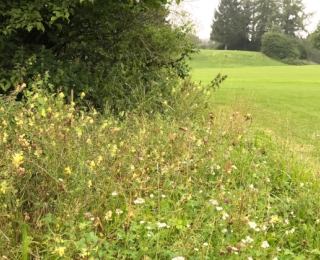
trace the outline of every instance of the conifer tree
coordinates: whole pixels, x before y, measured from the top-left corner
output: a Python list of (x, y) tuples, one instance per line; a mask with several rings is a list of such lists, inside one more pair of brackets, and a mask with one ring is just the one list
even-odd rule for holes
[(235, 44), (241, 40), (241, 39), (246, 38), (246, 33), (247, 23), (246, 19), (244, 19), (240, 2), (237, 0), (221, 0), (219, 6), (214, 12), (214, 17), (212, 25), (212, 29), (210, 37), (211, 40), (218, 42), (224, 45), (226, 50), (229, 45)]

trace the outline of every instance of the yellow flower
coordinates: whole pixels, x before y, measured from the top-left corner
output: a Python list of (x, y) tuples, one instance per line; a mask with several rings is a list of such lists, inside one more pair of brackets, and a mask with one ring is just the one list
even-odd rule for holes
[(274, 215), (274, 217), (273, 215), (270, 221), (271, 223), (275, 223), (279, 222), (280, 219), (279, 219), (278, 215)]
[(88, 188), (90, 189), (92, 186), (92, 181), (90, 179), (88, 182)]
[(67, 167), (63, 170), (66, 172), (64, 173), (68, 175), (71, 174), (71, 170), (70, 167)]
[(89, 253), (87, 248), (82, 248), (81, 251), (82, 251), (81, 256), (84, 257), (86, 256), (90, 256), (90, 251)]
[(51, 253), (56, 254), (57, 254), (61, 257), (65, 255), (64, 254), (66, 249), (66, 247), (56, 247), (54, 251)]
[(103, 124), (101, 127), (101, 130), (103, 130), (108, 126), (108, 122), (106, 122), (104, 123)]
[(2, 141), (4, 142), (2, 143), (6, 143), (7, 142), (8, 134), (5, 132), (4, 132)]
[(42, 117), (45, 117), (46, 116), (45, 109), (42, 109), (41, 114)]
[(60, 92), (58, 96), (59, 96), (59, 98), (63, 99), (65, 96), (63, 92)]
[(94, 161), (91, 161), (90, 164), (91, 167), (95, 167), (96, 165)]
[(119, 114), (120, 117), (123, 117), (124, 115), (124, 111), (121, 111)]
[(84, 98), (86, 94), (83, 92), (81, 92), (80, 97), (82, 100)]
[(5, 194), (7, 189), (7, 182), (5, 181), (3, 181), (0, 186), (0, 189), (1, 193)]
[(101, 163), (103, 159), (102, 156), (98, 156), (97, 163), (97, 165), (101, 165), (99, 164)]
[(166, 107), (167, 103), (168, 105), (167, 101), (163, 101), (163, 103)]
[(109, 210), (105, 215), (105, 220), (110, 220), (112, 216), (112, 211)]
[(15, 153), (13, 156), (12, 162), (15, 167), (18, 168), (19, 168), (19, 167), (23, 162), (23, 158), (24, 160), (22, 152), (18, 152), (20, 153)]

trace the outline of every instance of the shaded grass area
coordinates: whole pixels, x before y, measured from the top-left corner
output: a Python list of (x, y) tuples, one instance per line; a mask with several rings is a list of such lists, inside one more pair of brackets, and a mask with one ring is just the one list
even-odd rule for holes
[[(198, 81), (202, 81), (204, 85), (209, 83), (213, 75), (220, 73), (228, 75), (228, 79), (223, 85), (221, 90), (215, 93), (214, 102), (220, 105), (239, 102), (239, 100), (245, 100), (252, 109), (254, 120), (254, 126), (260, 127), (270, 132), (284, 140), (292, 142), (295, 150), (303, 153), (300, 154), (306, 156), (310, 155), (314, 158), (319, 161), (320, 153), (320, 104), (319, 100), (320, 94), (320, 66), (316, 65), (310, 66), (285, 66), (275, 61), (275, 66), (266, 65), (272, 61), (261, 62), (256, 62), (255, 56), (258, 53), (253, 53), (251, 57), (245, 52), (234, 52), (234, 56), (244, 60), (238, 62), (237, 67), (232, 67), (228, 65), (228, 61), (214, 60), (214, 57), (224, 55), (218, 51), (208, 51), (196, 55), (195, 61), (191, 61), (191, 66), (193, 66), (193, 78)], [(205, 60), (210, 56), (210, 52), (212, 52), (212, 63), (216, 63), (214, 67), (207, 67), (201, 66), (198, 62), (203, 56)], [(230, 65), (235, 66), (237, 59), (233, 58)], [(208, 61), (204, 66), (211, 66)], [(254, 66), (246, 67), (249, 64), (255, 64)]]

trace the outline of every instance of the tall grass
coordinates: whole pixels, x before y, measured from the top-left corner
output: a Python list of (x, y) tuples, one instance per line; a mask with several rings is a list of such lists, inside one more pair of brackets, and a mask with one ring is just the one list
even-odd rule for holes
[(0, 159), (0, 220), (1, 236), (0, 250), (2, 258), (19, 259), (29, 257), (37, 259), (207, 259), (239, 257), (243, 259), (317, 259), (319, 255), (319, 184), (313, 171), (285, 147), (278, 146), (274, 139), (263, 132), (251, 133), (252, 117), (246, 106), (240, 105), (219, 109), (209, 101), (213, 91), (186, 81), (172, 90), (171, 98), (163, 101), (162, 113), (140, 114), (124, 111), (117, 117), (99, 114), (93, 109), (86, 112), (76, 104), (65, 104), (63, 92), (53, 97), (41, 92), (28, 94), (29, 98), (26, 103), (13, 103), (1, 98)]

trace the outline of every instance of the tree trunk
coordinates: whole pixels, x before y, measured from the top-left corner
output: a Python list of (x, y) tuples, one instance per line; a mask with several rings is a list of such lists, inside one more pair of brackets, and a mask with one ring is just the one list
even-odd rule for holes
[(225, 46), (224, 50), (227, 50), (228, 49), (228, 45), (226, 43)]

